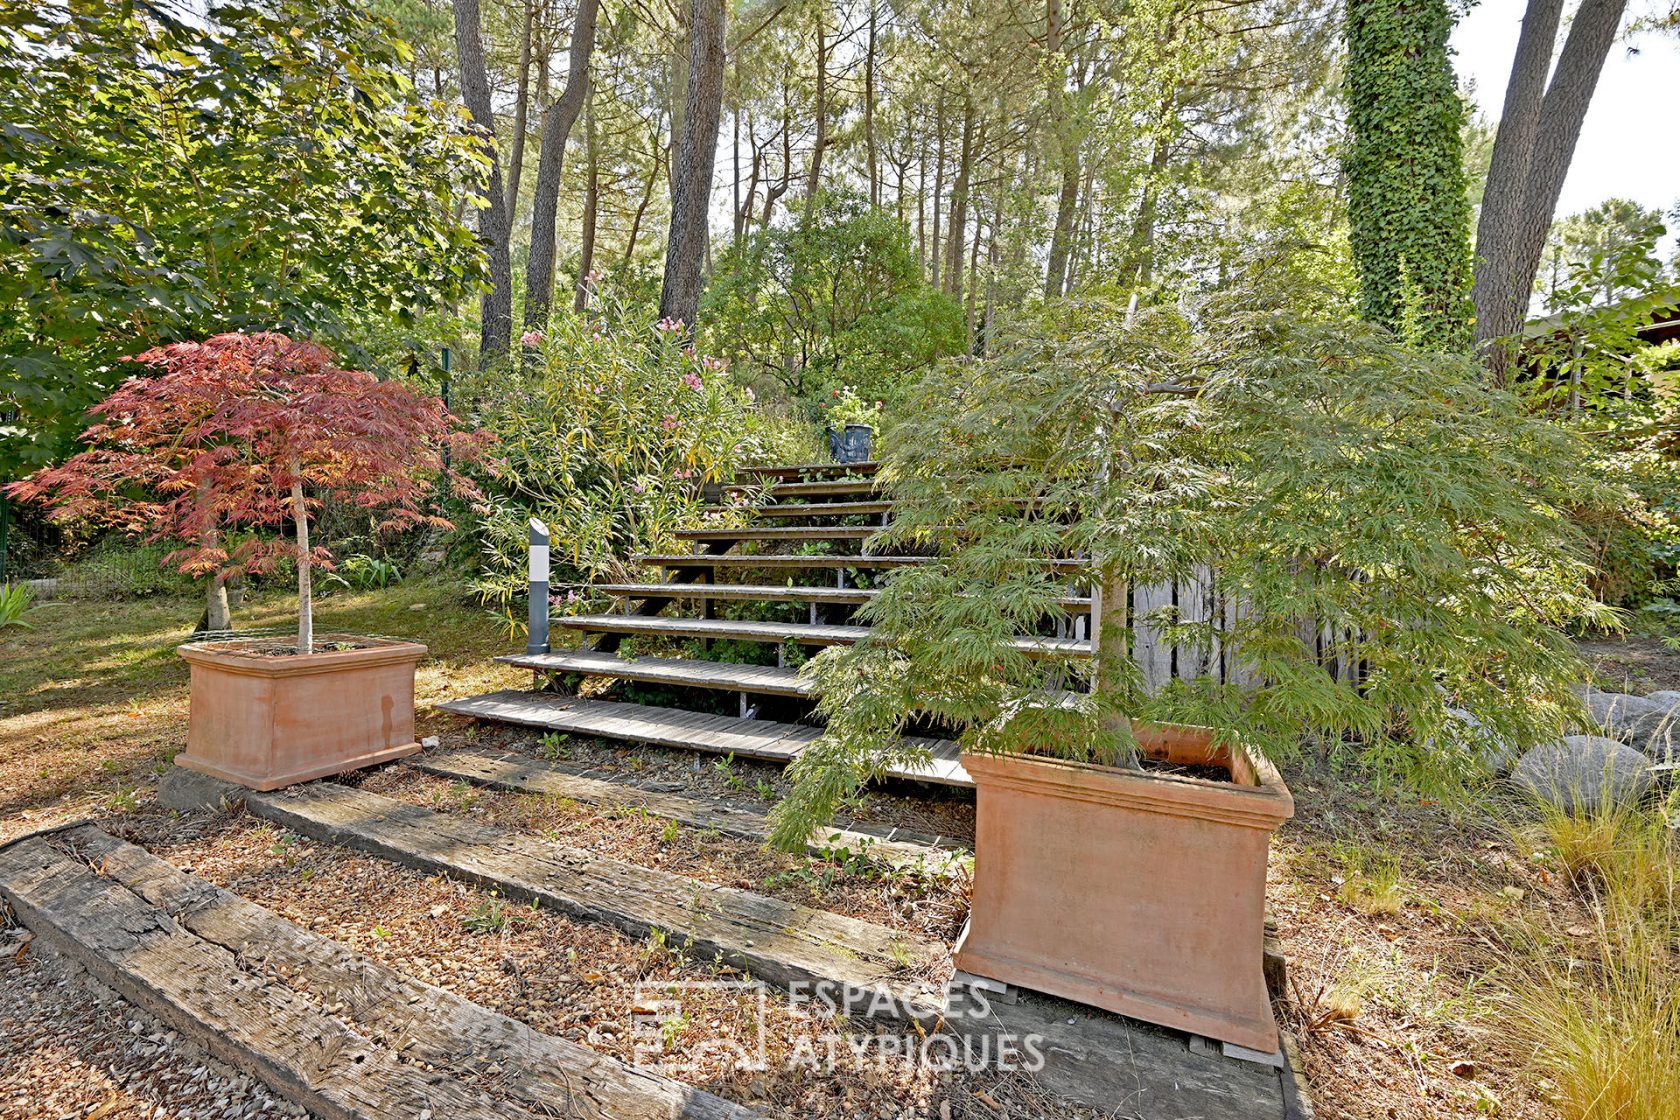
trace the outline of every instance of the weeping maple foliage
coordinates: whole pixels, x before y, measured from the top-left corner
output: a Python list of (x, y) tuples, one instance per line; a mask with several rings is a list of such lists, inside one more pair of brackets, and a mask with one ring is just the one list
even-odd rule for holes
[[(65, 462), (5, 488), (14, 499), (49, 503), (55, 521), (95, 523), (143, 535), (151, 540), (184, 542), (167, 560), (191, 575), (213, 574), (219, 582), (237, 573), (263, 573), (285, 558), (298, 562), (300, 576), (302, 648), (308, 650), (308, 571), (312, 565), (332, 566), (330, 551), (308, 544), (308, 518), (328, 500), (378, 512), (381, 531), (453, 525), (422, 506), (443, 479), (469, 501), (478, 497), (475, 487), (448, 464), (482, 459), (486, 436), (461, 432), (439, 399), (364, 372), (340, 368), (328, 347), (276, 333), (228, 334), (151, 349), (132, 359), (162, 373), (131, 378), (91, 411), (99, 419), (81, 435), (85, 449)], [(290, 524), (292, 540), (277, 532)]]

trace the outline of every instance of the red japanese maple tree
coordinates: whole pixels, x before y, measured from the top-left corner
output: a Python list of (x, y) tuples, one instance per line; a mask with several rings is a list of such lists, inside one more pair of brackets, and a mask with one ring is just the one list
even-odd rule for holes
[[(86, 448), (63, 464), (6, 487), (13, 498), (51, 503), (55, 521), (90, 521), (186, 545), (166, 559), (192, 575), (212, 575), (210, 629), (226, 629), (225, 580), (242, 572), (261, 573), (288, 556), (297, 564), (299, 599), (298, 652), (313, 652), (312, 567), (333, 565), (329, 551), (310, 544), (309, 513), (328, 500), (382, 512), (381, 529), (451, 525), (421, 505), (446, 475), (460, 494), (477, 496), (470, 483), (447, 467), (446, 449), (457, 463), (478, 456), (484, 439), (460, 432), (441, 401), (400, 383), (341, 368), (328, 348), (275, 333), (230, 334), (152, 349), (134, 359), (164, 372), (130, 379), (91, 411), (100, 419), (82, 434)], [(231, 531), (243, 532), (234, 548), (225, 544)], [(290, 522), (292, 540), (279, 532)]]

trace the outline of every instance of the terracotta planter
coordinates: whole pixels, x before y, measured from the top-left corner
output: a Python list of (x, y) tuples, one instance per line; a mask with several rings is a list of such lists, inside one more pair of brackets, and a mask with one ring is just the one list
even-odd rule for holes
[(1246, 751), (1215, 749), (1202, 728), (1139, 726), (1138, 739), (1149, 757), (1178, 765), (1216, 765), (1232, 776), (1228, 781), (1072, 763), (1031, 755), (962, 755), (977, 787), (976, 865), (970, 924), (956, 950), (956, 966), (964, 971), (1250, 1048), (1274, 1053), (1280, 1044), (1262, 971), (1266, 872), (1270, 835), (1293, 811), (1292, 798), (1274, 767)]
[(251, 641), (215, 641), (185, 644), (177, 651), (191, 666), (191, 708), (187, 749), (175, 758), (179, 765), (258, 790), (270, 790), (404, 757), (420, 750), (414, 730), (414, 679), (416, 664), (428, 652), (422, 644), (356, 637), (362, 648), (283, 656), (263, 655)]

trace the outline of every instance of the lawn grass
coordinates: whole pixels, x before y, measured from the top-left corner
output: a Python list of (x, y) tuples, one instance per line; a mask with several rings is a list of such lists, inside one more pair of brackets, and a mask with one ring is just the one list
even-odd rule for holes
[[(120, 808), (148, 796), (158, 776), (185, 744), (189, 672), (174, 650), (189, 638), (203, 608), (200, 599), (174, 596), (128, 600), (43, 603), (28, 615), (29, 626), (0, 629), (0, 840), (73, 817), (101, 805)], [(317, 602), (316, 630), (388, 635), (423, 641), (432, 651), (419, 668), (416, 685), (423, 729), (433, 719), (424, 709), (440, 700), (518, 683), (525, 677), (491, 660), (517, 642), (492, 615), (468, 602), (459, 583), (416, 578), (385, 590), (364, 593), (334, 592)], [(288, 628), (295, 625), (295, 598), (279, 590), (250, 596), (234, 620), (240, 628)]]

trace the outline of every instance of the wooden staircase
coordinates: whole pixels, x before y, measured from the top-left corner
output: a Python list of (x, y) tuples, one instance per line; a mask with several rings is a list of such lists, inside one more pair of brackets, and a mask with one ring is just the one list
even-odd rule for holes
[[(792, 760), (820, 735), (813, 688), (792, 663), (828, 646), (853, 644), (870, 632), (852, 617), (896, 570), (928, 562), (927, 555), (872, 553), (868, 542), (891, 519), (893, 503), (872, 463), (800, 464), (751, 468), (746, 479), (724, 489), (753, 498), (747, 525), (681, 531), (676, 537), (695, 546), (692, 552), (640, 556), (639, 563), (668, 572), (667, 582), (601, 584), (590, 590), (617, 603), (616, 611), (553, 618), (552, 626), (584, 635), (585, 647), (502, 657), (499, 661), (532, 671), (540, 686), (533, 692), (510, 690), (444, 703), (442, 709), (462, 715), (558, 731), (784, 762)], [(962, 787), (973, 785), (949, 739), (921, 738), (931, 757), (927, 766), (889, 771), (892, 777)], [(1015, 640), (1018, 650), (1033, 657), (1089, 657), (1082, 618), (1075, 635), (1023, 635)], [(656, 703), (577, 696), (575, 685), (586, 678), (658, 689)], [(775, 664), (744, 663), (714, 658), (720, 642), (774, 648)], [(1090, 613), (1090, 597), (1071, 593), (1061, 603), (1074, 616)], [(621, 654), (625, 641), (658, 647), (656, 653)], [(1075, 569), (1078, 561), (1046, 561), (1051, 568)], [(718, 507), (714, 512), (740, 514), (738, 507)]]

